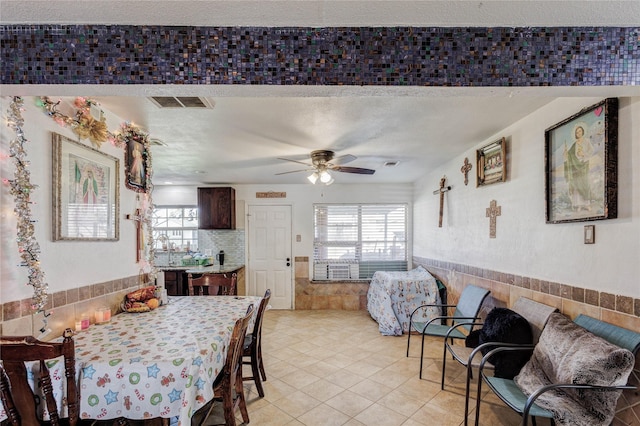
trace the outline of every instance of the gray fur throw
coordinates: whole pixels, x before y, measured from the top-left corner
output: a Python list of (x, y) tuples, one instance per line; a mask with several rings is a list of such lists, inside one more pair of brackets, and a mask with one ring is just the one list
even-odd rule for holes
[[(554, 383), (579, 384), (587, 384), (605, 386), (616, 386), (625, 385), (634, 365), (635, 359), (631, 352), (614, 345), (582, 328), (560, 313), (552, 313), (543, 331), (530, 359), (514, 380), (519, 387), (525, 394), (530, 395), (540, 387)], [(554, 413), (556, 424), (578, 426), (609, 425), (614, 418), (617, 401), (622, 391), (608, 391), (604, 392), (588, 390), (564, 389), (547, 391), (536, 400), (536, 404)]]

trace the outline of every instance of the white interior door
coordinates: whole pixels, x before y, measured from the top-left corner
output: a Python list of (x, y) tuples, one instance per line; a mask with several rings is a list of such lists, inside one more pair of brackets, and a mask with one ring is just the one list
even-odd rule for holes
[(291, 233), (291, 205), (250, 205), (248, 215), (248, 258), (247, 285), (248, 295), (263, 295), (267, 288), (271, 289), (270, 305), (275, 309), (291, 309), (293, 305), (292, 277), (293, 259), (291, 255), (292, 248)]

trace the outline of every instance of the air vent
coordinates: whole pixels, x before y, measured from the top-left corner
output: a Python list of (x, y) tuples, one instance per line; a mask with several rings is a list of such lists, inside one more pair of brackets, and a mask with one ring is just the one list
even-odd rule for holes
[(148, 98), (153, 102), (160, 108), (214, 108), (215, 103), (205, 98), (197, 97), (152, 97)]

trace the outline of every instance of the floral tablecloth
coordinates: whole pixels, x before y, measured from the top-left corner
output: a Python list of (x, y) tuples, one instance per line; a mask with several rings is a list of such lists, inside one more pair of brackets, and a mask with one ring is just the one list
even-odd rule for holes
[[(411, 271), (378, 271), (374, 273), (369, 288), (367, 296), (367, 308), (372, 318), (378, 322), (381, 335), (401, 335), (409, 329), (409, 318), (414, 309), (423, 304), (434, 304), (441, 303), (437, 284), (435, 279), (423, 266), (419, 266)], [(422, 311), (419, 318), (413, 318), (422, 321), (426, 321), (440, 315), (440, 309), (433, 307)]]
[[(206, 296), (172, 298), (171, 303), (150, 312), (135, 314), (124, 313), (113, 317), (110, 323), (94, 326), (75, 335), (76, 368), (79, 379), (80, 417), (90, 419), (109, 419), (121, 417), (132, 419), (142, 419), (159, 417), (170, 418), (177, 417), (179, 425), (189, 425), (192, 414), (213, 398), (212, 383), (223, 368), (233, 326), (236, 320), (242, 317), (251, 303), (257, 309), (261, 297)], [(54, 381), (61, 382), (64, 376), (62, 363), (53, 362), (51, 373)], [(56, 393), (60, 402), (62, 393), (62, 384), (58, 382)]]

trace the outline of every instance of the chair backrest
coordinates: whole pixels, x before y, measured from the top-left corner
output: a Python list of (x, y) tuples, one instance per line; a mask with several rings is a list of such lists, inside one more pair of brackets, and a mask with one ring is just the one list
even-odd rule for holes
[(225, 377), (229, 379), (230, 383), (234, 383), (238, 371), (241, 367), (241, 358), (243, 351), (243, 346), (249, 322), (253, 314), (254, 306), (250, 304), (245, 316), (236, 321), (232, 333), (223, 370)]
[(622, 348), (627, 349), (635, 355), (640, 349), (640, 333), (611, 324), (588, 316), (581, 313), (574, 321), (577, 324), (594, 334)]
[[(477, 317), (483, 302), (485, 298), (489, 295), (490, 291), (471, 284), (468, 284), (463, 290), (461, 294), (454, 313), (454, 324), (460, 322), (468, 322), (470, 319), (464, 319), (456, 320), (456, 318), (473, 318)], [(473, 326), (469, 325), (464, 325), (463, 327), (470, 331)]]
[(252, 337), (251, 344), (255, 346), (259, 346), (260, 344), (262, 324), (263, 317), (269, 302), (271, 295), (270, 289), (267, 289), (261, 301), (256, 314), (256, 318), (253, 329), (252, 333)]
[(511, 309), (526, 319), (530, 324), (533, 337), (533, 343), (537, 344), (541, 333), (547, 322), (550, 315), (554, 312), (558, 312), (558, 308), (541, 303), (535, 301), (521, 296), (514, 304)]
[(188, 275), (188, 293), (190, 296), (199, 295), (236, 295), (237, 275), (234, 271), (234, 273), (214, 274), (204, 274), (199, 277), (193, 277), (194, 274), (190, 273)]
[[(70, 329), (66, 329), (63, 335), (64, 339), (62, 343), (40, 341), (31, 336), (0, 336), (0, 358), (2, 365), (0, 369), (0, 397), (7, 413), (9, 424), (17, 426), (42, 424), (37, 412), (41, 407), (36, 406), (36, 401), (43, 398), (53, 426), (57, 426), (59, 422), (59, 412), (54, 396), (48, 364), (59, 362), (63, 362), (66, 381), (66, 397), (67, 411), (69, 419), (68, 423), (72, 426), (78, 422), (78, 398), (76, 382), (73, 333)], [(38, 383), (29, 383), (29, 376), (27, 363), (35, 363), (34, 367), (29, 366), (29, 371), (39, 371), (36, 375)], [(34, 394), (31, 385), (36, 389), (40, 386), (41, 392)]]

